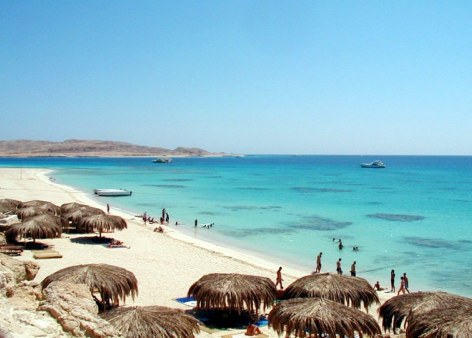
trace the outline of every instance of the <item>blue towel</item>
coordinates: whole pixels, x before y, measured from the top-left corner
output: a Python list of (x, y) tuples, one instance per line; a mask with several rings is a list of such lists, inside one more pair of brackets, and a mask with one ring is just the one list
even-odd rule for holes
[(191, 301), (195, 301), (196, 300), (192, 297), (182, 297), (180, 298), (176, 298), (175, 300), (180, 303), (186, 303)]

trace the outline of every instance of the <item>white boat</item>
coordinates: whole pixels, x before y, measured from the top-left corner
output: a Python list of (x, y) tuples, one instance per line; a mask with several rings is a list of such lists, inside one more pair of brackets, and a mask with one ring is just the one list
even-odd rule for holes
[(386, 165), (380, 160), (375, 160), (375, 161), (368, 163), (362, 163), (361, 166), (363, 168), (386, 168)]
[(99, 196), (131, 196), (132, 193), (133, 192), (125, 189), (94, 189), (94, 193), (98, 195)]
[(173, 160), (170, 158), (161, 158), (157, 159), (151, 161), (154, 163), (169, 163)]

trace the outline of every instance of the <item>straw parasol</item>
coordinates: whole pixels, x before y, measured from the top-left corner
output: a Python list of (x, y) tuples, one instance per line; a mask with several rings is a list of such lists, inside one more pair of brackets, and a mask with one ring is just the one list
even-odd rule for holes
[(0, 199), (0, 213), (6, 213), (11, 212), (17, 209), (17, 206), (22, 202), (20, 201), (12, 199), (4, 198), (2, 199)]
[(71, 202), (69, 203), (65, 203), (60, 206), (61, 212), (61, 214), (63, 214), (67, 213), (72, 210), (83, 207), (87, 207), (87, 205), (80, 203), (75, 202)]
[(70, 266), (60, 270), (46, 277), (41, 283), (43, 289), (47, 287), (51, 282), (58, 281), (65, 281), (80, 284), (86, 284), (89, 288), (92, 294), (96, 292), (100, 293), (102, 302), (106, 302), (111, 299), (115, 305), (121, 299), (124, 301), (129, 294), (134, 299), (138, 292), (138, 281), (133, 273), (123, 268), (116, 266), (104, 264), (86, 264), (80, 265)]
[(32, 238), (34, 243), (36, 239), (45, 238), (56, 238), (61, 236), (62, 230), (61, 221), (59, 217), (45, 214), (32, 217), (20, 223), (12, 224), (9, 228), (5, 233), (8, 242), (12, 242), (16, 241), (17, 237), (20, 236), (23, 238)]
[(83, 218), (95, 215), (106, 214), (100, 209), (88, 206), (81, 206), (83, 207), (79, 207), (72, 209), (70, 209), (62, 214), (64, 218), (71, 222), (74, 225), (78, 225), (78, 224)]
[(406, 338), (448, 338), (452, 337), (457, 338), (467, 338), (472, 337), (472, 306), (467, 306), (455, 305), (457, 306), (438, 308), (414, 316), (409, 322), (406, 331)]
[(124, 338), (146, 338), (151, 337), (174, 338), (188, 338), (195, 337), (194, 333), (199, 333), (199, 327), (200, 321), (194, 317), (180, 310), (170, 308), (161, 306), (138, 306), (136, 307), (119, 307), (103, 313), (102, 312), (101, 317), (108, 321), (123, 334)]
[(304, 337), (307, 335), (338, 337), (345, 337), (354, 338), (356, 332), (360, 338), (365, 334), (372, 337), (382, 332), (376, 320), (371, 316), (361, 311), (327, 299), (317, 298), (295, 298), (282, 301), (271, 310), (268, 316), (269, 326), (273, 328), (280, 336), (285, 330), (287, 338), (290, 334), (294, 333), (296, 337)]
[(236, 311), (239, 315), (246, 309), (251, 312), (257, 312), (261, 306), (265, 309), (275, 301), (276, 297), (276, 288), (274, 282), (270, 279), (266, 277), (233, 273), (211, 273), (203, 276), (190, 287), (188, 291), (188, 296), (194, 297), (197, 303), (197, 309), (223, 309), (231, 311)]
[(377, 294), (371, 285), (365, 279), (358, 277), (351, 277), (327, 273), (318, 273), (299, 278), (287, 287), (284, 294), (284, 299), (297, 298), (305, 298), (312, 297), (324, 298), (359, 309), (362, 302), (366, 311), (372, 303), (380, 304)]
[(35, 207), (46, 210), (47, 211), (55, 215), (60, 215), (61, 213), (60, 207), (50, 202), (41, 200), (32, 200), (30, 201), (22, 202), (18, 205), (18, 209), (20, 209), (30, 207)]
[(378, 308), (379, 315), (382, 319), (382, 325), (385, 331), (392, 329), (394, 333), (398, 329), (400, 328), (403, 321), (405, 318), (405, 327), (408, 322), (414, 316), (433, 310), (442, 308), (453, 307), (459, 304), (467, 305), (468, 304), (472, 305), (472, 301), (471, 299), (448, 293), (436, 291), (438, 292), (419, 292), (395, 296), (388, 300)]
[(17, 216), (20, 220), (24, 220), (31, 217), (39, 215), (48, 214), (54, 215), (53, 214), (53, 213), (41, 208), (37, 207), (24, 207), (26, 208), (21, 208), (16, 210), (16, 214)]
[(106, 231), (115, 230), (122, 230), (127, 228), (127, 223), (122, 217), (114, 215), (98, 214), (100, 215), (94, 215), (82, 218), (77, 225), (77, 229), (82, 231), (89, 232), (96, 230), (99, 232), (99, 236), (101, 237), (102, 232)]

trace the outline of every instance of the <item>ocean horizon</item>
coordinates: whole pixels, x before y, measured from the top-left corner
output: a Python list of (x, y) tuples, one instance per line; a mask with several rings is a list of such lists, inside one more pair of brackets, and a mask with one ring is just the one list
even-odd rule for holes
[[(170, 226), (190, 236), (216, 244), (247, 252), (284, 266), (290, 266), (309, 274), (314, 270), (316, 255), (323, 251), (323, 271), (335, 272), (337, 259), (342, 258), (344, 274), (349, 274), (351, 263), (356, 260), (357, 274), (373, 284), (378, 280), (383, 287), (390, 288), (390, 270), (395, 269), (398, 288), (400, 275), (405, 272), (409, 277), (411, 291), (442, 290), (472, 297), (470, 262), (472, 255), (472, 156), (412, 156), (266, 155), (246, 155), (241, 157), (176, 158), (170, 163), (152, 163), (149, 157), (128, 158), (0, 158), (0, 167), (27, 167), (53, 169), (50, 176), (58, 183), (71, 186), (88, 193), (100, 203), (139, 215), (145, 212), (158, 220), (164, 207), (170, 215)], [(131, 197), (99, 197), (92, 194), (95, 188), (123, 188), (134, 191)], [(382, 159), (388, 167), (384, 169), (365, 169), (360, 167), (360, 162), (370, 162), (376, 159)], [(340, 238), (345, 247), (341, 250), (337, 247)], [(211, 228), (201, 226), (205, 224), (215, 224)], [(2, 191), (3, 197), (8, 197), (8, 191)]]

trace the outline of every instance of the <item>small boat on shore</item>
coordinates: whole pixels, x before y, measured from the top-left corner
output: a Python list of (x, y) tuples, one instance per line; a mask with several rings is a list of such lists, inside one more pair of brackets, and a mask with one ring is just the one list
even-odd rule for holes
[(375, 160), (375, 161), (368, 163), (362, 163), (361, 166), (363, 168), (386, 168), (386, 165), (380, 160)]
[(99, 196), (131, 196), (133, 192), (125, 189), (94, 189), (94, 193)]
[(172, 159), (170, 158), (160, 158), (152, 160), (153, 163), (168, 163), (172, 162)]

